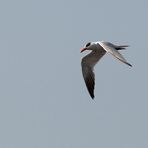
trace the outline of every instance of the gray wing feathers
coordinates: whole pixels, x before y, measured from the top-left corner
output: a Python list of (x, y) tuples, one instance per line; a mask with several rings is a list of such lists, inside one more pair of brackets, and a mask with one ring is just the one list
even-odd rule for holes
[(93, 71), (93, 69), (95, 65), (101, 58), (106, 52), (103, 48), (98, 51), (93, 51), (89, 54), (84, 57), (81, 62), (82, 70), (83, 77), (88, 91), (90, 95), (92, 98), (92, 99), (94, 98), (94, 94), (95, 80), (95, 75)]
[[(133, 66), (131, 64), (126, 61), (126, 60), (116, 49), (117, 46), (112, 44), (108, 42), (99, 42), (99, 43), (104, 49), (105, 50), (110, 53), (116, 58), (122, 62), (130, 66)], [(127, 45), (124, 45), (125, 48)]]
[(87, 89), (89, 93), (93, 100), (94, 96), (95, 79), (95, 76), (93, 71), (90, 67), (86, 66), (84, 66), (86, 67), (82, 66), (82, 72), (85, 82)]

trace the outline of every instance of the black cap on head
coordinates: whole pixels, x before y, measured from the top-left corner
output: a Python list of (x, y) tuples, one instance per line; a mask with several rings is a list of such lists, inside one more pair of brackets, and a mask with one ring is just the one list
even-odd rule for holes
[(91, 45), (91, 42), (88, 42), (85, 47), (87, 47)]

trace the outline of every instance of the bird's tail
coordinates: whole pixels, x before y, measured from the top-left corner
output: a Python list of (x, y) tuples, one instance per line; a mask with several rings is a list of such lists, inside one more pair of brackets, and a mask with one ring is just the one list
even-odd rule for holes
[(125, 47), (129, 47), (129, 45), (118, 45), (120, 46), (116, 46), (116, 50), (122, 50), (127, 48)]

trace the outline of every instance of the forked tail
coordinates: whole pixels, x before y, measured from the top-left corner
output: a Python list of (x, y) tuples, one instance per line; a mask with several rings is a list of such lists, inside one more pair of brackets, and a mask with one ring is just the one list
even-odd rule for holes
[(116, 50), (122, 50), (127, 48), (125, 47), (129, 47), (129, 45), (118, 45), (120, 46), (116, 46)]

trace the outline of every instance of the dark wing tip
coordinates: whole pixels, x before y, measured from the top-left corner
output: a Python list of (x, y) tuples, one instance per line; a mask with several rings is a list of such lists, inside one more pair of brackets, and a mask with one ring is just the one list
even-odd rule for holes
[(95, 95), (94, 97), (94, 88), (90, 88), (87, 86), (88, 91), (92, 99), (94, 99)]
[(90, 63), (86, 63), (88, 62), (86, 58), (88, 57), (84, 57), (81, 62), (82, 70), (83, 77), (85, 82), (86, 86), (87, 89), (89, 94), (90, 94), (90, 95), (93, 100), (95, 96), (94, 95), (95, 80), (95, 75), (93, 71), (93, 67), (91, 67)]
[(91, 70), (90, 74), (89, 72), (88, 75), (85, 79), (86, 86), (89, 93), (92, 99), (94, 99), (94, 90), (95, 82), (94, 78), (94, 74)]
[(94, 100), (94, 96), (95, 98), (94, 94), (92, 95), (91, 96), (92, 100)]
[(131, 67), (133, 66), (131, 64), (127, 64)]
[(129, 63), (127, 62), (126, 62), (127, 65), (131, 67), (133, 66)]

